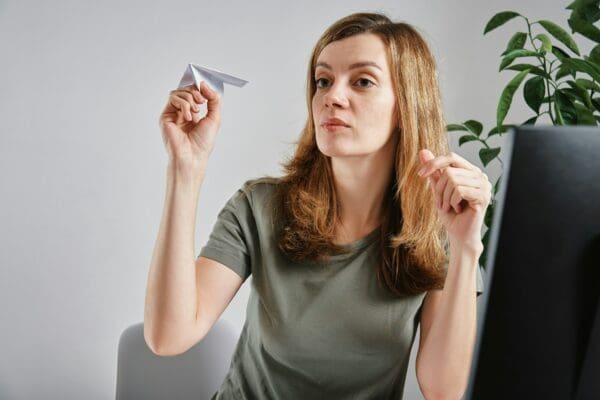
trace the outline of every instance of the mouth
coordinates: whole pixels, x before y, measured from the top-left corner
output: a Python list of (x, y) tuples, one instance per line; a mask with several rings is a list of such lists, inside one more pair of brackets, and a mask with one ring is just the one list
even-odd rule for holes
[(334, 123), (324, 123), (320, 125), (327, 131), (330, 132), (337, 132), (349, 128), (349, 126), (344, 124)]
[(347, 128), (349, 128), (349, 126), (345, 121), (338, 118), (330, 118), (321, 123), (321, 127), (328, 131), (338, 131)]

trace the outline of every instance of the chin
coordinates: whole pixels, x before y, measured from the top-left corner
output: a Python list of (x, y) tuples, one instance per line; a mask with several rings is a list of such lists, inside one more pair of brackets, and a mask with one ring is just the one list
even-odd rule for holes
[(346, 156), (351, 155), (347, 148), (338, 140), (332, 140), (332, 138), (327, 138), (323, 136), (328, 134), (327, 133), (323, 134), (318, 132), (318, 136), (321, 135), (321, 139), (317, 138), (317, 146), (321, 153), (329, 157), (342, 157)]
[(326, 156), (334, 158), (339, 158), (365, 155), (365, 153), (363, 152), (352, 151), (348, 149), (343, 148), (340, 146), (326, 146), (318, 145), (320, 152)]

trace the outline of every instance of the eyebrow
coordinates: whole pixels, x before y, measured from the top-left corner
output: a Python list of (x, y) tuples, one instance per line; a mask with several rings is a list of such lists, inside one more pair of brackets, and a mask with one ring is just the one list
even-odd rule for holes
[[(353, 69), (367, 66), (371, 66), (380, 69), (378, 70), (382, 70), (382, 69), (379, 65), (374, 62), (370, 61), (362, 61), (364, 62), (359, 62), (351, 64), (348, 68), (349, 69)], [(332, 70), (332, 67), (328, 64), (324, 62), (320, 62), (315, 65), (315, 69), (320, 66), (330, 70)]]

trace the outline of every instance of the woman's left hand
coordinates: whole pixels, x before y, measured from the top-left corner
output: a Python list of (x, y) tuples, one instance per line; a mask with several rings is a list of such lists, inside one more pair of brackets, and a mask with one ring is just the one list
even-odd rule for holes
[(481, 229), (486, 210), (491, 200), (492, 186), (486, 174), (463, 158), (454, 153), (442, 156), (435, 157), (431, 151), (424, 149), (418, 152), (422, 167), (418, 174), (429, 179), (440, 218), (448, 233), (450, 243), (467, 244), (481, 243)]

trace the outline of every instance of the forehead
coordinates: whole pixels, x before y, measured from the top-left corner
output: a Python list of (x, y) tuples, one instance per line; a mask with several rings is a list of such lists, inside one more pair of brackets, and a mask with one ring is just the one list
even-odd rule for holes
[(317, 59), (317, 63), (322, 62), (329, 64), (334, 68), (338, 67), (343, 68), (348, 65), (356, 62), (371, 61), (376, 62), (383, 70), (387, 69), (387, 53), (385, 44), (379, 36), (371, 33), (363, 33), (329, 43), (321, 52)]

